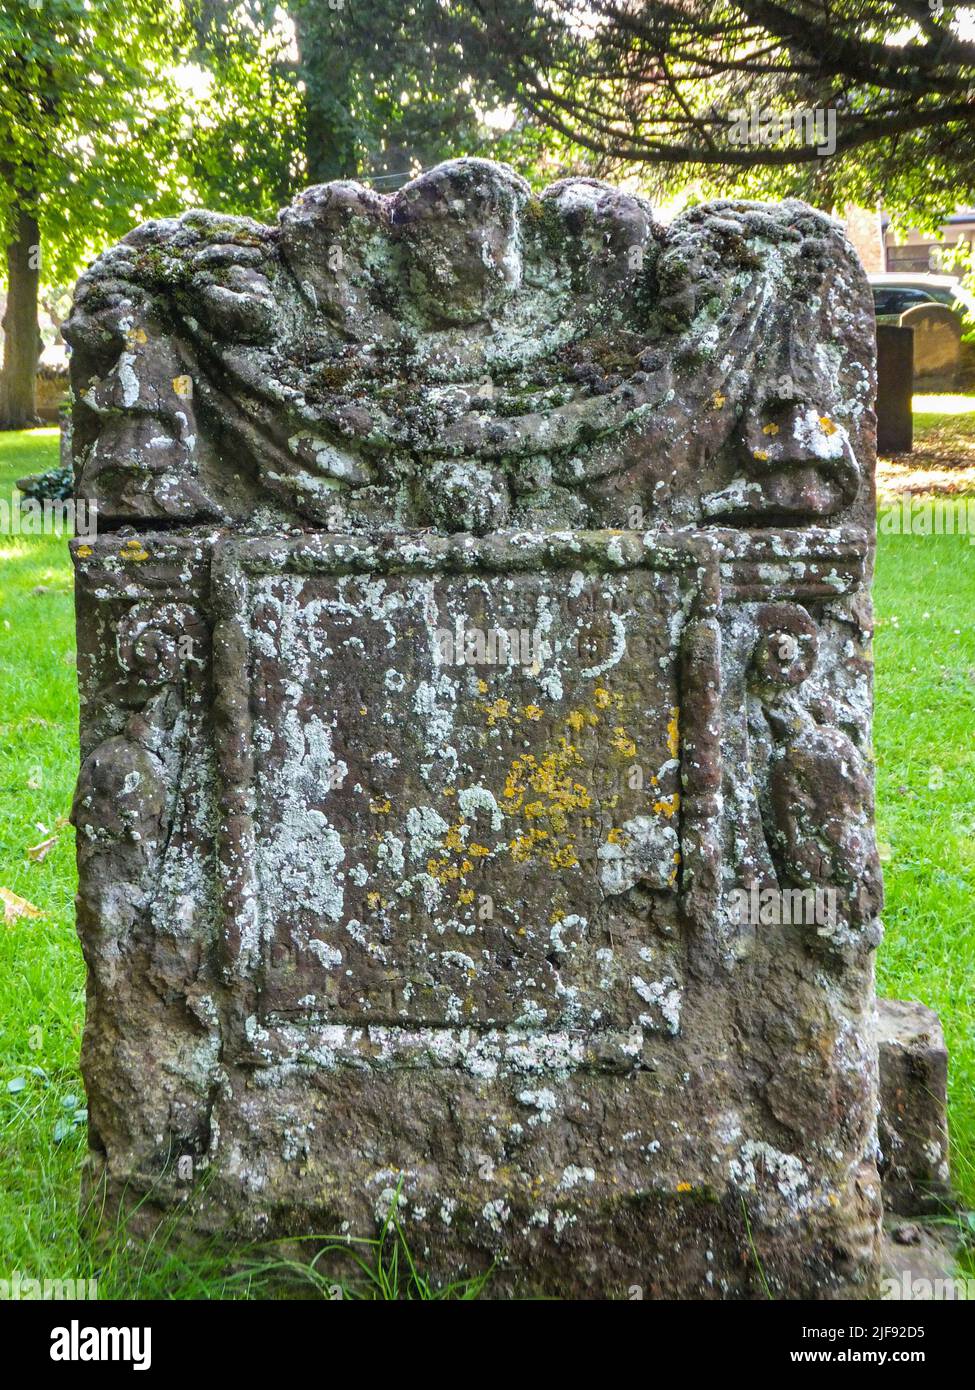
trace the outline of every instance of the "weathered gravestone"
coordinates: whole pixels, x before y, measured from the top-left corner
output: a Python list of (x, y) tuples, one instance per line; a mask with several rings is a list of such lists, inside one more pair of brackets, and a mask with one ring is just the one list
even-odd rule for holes
[(873, 545), (873, 322), (868, 284), (837, 226), (801, 204), (711, 203), (659, 228), (645, 202), (588, 179), (559, 182), (538, 199), (505, 167), (466, 159), (437, 168), (387, 198), (349, 182), (308, 190), (271, 226), (203, 212), (145, 225), (99, 259), (81, 280), (71, 324), (77, 487), (98, 501), (104, 534), (75, 546), (84, 761), (75, 805), (80, 873), (79, 925), (90, 973), (84, 1065), (90, 1097), (92, 1178), (105, 1180), (110, 1205), (145, 1199), (139, 1218), (181, 1201), (206, 1169), (190, 1223), (235, 1234), (372, 1233), (395, 1197), (412, 1248), (433, 1278), (462, 1277), (495, 1261), (494, 1292), (624, 1295), (840, 1297), (870, 1292), (877, 1272), (876, 1054), (872, 965), (881, 889), (873, 837), (869, 580)]
[(913, 330), (913, 359), (915, 382), (919, 390), (952, 392), (956, 386), (960, 362), (962, 325), (960, 317), (945, 304), (920, 304), (906, 311), (900, 319), (901, 326)]

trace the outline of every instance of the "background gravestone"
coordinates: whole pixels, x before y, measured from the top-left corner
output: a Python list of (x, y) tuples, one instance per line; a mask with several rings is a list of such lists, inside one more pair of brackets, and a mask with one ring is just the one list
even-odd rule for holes
[(919, 388), (928, 390), (953, 391), (956, 386), (960, 361), (962, 324), (958, 315), (946, 305), (932, 304), (920, 304), (906, 311), (900, 319), (901, 326), (912, 329), (914, 337), (913, 363), (915, 380)]
[[(873, 971), (881, 891), (872, 824), (869, 582), (873, 547), (873, 318), (868, 284), (836, 224), (801, 204), (710, 203), (659, 228), (645, 202), (588, 179), (558, 182), (538, 198), (504, 166), (467, 159), (441, 166), (386, 198), (350, 182), (307, 190), (271, 227), (203, 211), (145, 225), (100, 258), (80, 281), (71, 323), (76, 487), (98, 501), (103, 535), (75, 546), (84, 761), (78, 786), (79, 926), (90, 974), (84, 1063), (91, 1113), (90, 1178), (146, 1225), (207, 1173), (186, 1222), (231, 1234), (371, 1233), (395, 1200), (412, 1246), (434, 1278), (463, 1277), (496, 1262), (494, 1292), (711, 1297), (863, 1295), (876, 1283), (879, 1233)], [(777, 904), (818, 890), (836, 895), (828, 923), (741, 911), (741, 897)]]
[(877, 392), (876, 403), (877, 425), (877, 450), (882, 455), (911, 452), (913, 445), (914, 330), (897, 325), (880, 323), (876, 328), (877, 354)]

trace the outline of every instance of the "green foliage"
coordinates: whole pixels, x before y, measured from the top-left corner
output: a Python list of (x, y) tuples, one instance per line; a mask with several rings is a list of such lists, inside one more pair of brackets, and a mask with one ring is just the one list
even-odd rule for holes
[(268, 217), (300, 182), (300, 95), (292, 74), (281, 64), (289, 35), (274, 23), (271, 7), (249, 2), (210, 6), (205, 15), (178, 0), (46, 0), (35, 10), (27, 0), (9, 0), (0, 13), (0, 232), (16, 204), (34, 211), (40, 224), (43, 280), (50, 287), (69, 283), (86, 260), (141, 221), (199, 205)]
[(18, 204), (36, 213), (48, 259), (43, 275), (48, 282), (66, 282), (95, 245), (121, 233), (148, 212), (175, 210), (180, 197), (179, 140), (183, 102), (172, 72), (188, 33), (178, 0), (45, 0), (37, 9), (25, 0), (9, 0), (0, 12), (0, 211), (7, 226), (11, 209)]
[[(678, 194), (694, 181), (704, 196), (801, 197), (827, 210), (850, 202), (910, 213), (915, 225), (933, 224), (975, 195), (975, 108), (970, 100), (975, 71), (975, 50), (957, 6), (857, 0), (781, 0), (775, 4), (704, 0), (646, 0), (622, 5), (616, 0), (457, 0), (467, 19), (466, 49), (519, 108), (560, 135), (595, 171), (634, 174), (650, 193)], [(753, 106), (784, 116), (815, 108), (835, 112), (836, 153), (824, 158), (795, 130), (766, 142), (731, 138), (734, 114)]]
[[(313, 1257), (304, 1261), (272, 1255), (263, 1261), (246, 1260), (242, 1270), (250, 1277), (264, 1278), (271, 1277), (297, 1287), (308, 1286), (324, 1299), (347, 1299), (355, 1301), (472, 1301), (479, 1297), (488, 1283), (492, 1270), (444, 1285), (435, 1285), (422, 1273), (398, 1216), (402, 1179), (391, 1196), (388, 1211), (376, 1237), (331, 1236), (310, 1236), (303, 1239), (302, 1244), (317, 1249)], [(350, 1281), (338, 1280), (333, 1270), (347, 1262), (354, 1272)]]
[(414, 174), (445, 159), (467, 154), (511, 160), (528, 172), (557, 146), (556, 136), (542, 127), (514, 121), (514, 112), (501, 124), (489, 120), (504, 104), (500, 86), (465, 45), (469, 30), (464, 6), (460, 0), (289, 0), (286, 6), (295, 23), (300, 58), (298, 63), (306, 114), (306, 150), (309, 179), (316, 182), (359, 174), (379, 180), (378, 187), (395, 186), (399, 174)]
[(880, 536), (874, 592), (877, 619), (875, 736), (879, 835), (886, 890), (885, 939), (878, 956), (878, 987), (883, 994), (922, 1001), (940, 1013), (949, 1050), (949, 1106), (954, 1182), (969, 1205), (975, 1205), (975, 1005), (971, 983), (975, 973), (975, 934), (972, 930), (975, 866), (975, 635), (968, 617), (975, 605), (975, 554), (968, 535), (890, 535)]
[(186, 75), (194, 79), (187, 103), (183, 152), (193, 204), (270, 221), (304, 181), (304, 100), (294, 69), (291, 33), (276, 4), (261, 0), (244, 0), (228, 5), (219, 0), (190, 0), (195, 39)]

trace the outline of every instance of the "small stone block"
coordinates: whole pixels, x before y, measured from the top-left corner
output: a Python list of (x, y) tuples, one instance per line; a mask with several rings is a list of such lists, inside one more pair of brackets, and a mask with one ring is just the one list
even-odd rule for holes
[(940, 1209), (950, 1200), (947, 1115), (947, 1053), (940, 1023), (933, 1010), (914, 1001), (880, 999), (878, 1032), (881, 1100), (879, 1123), (879, 1139), (882, 1156), (880, 1168), (886, 1209), (901, 1215), (913, 1215)]

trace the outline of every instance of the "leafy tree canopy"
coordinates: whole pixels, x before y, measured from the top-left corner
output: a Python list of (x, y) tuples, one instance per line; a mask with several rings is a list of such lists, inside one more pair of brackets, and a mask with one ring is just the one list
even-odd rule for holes
[[(492, 74), (506, 96), (584, 153), (598, 171), (634, 172), (651, 188), (671, 190), (696, 178), (703, 191), (737, 191), (767, 197), (792, 193), (823, 205), (853, 202), (907, 211), (914, 221), (934, 221), (957, 203), (975, 198), (975, 33), (973, 11), (944, 0), (715, 0), (463, 0), (469, 24), (468, 52), (477, 51), (479, 69)], [(813, 108), (835, 112), (835, 154), (827, 156), (795, 126), (794, 113)], [(736, 114), (754, 108), (787, 118), (789, 129), (770, 141), (735, 136)]]
[(0, 15), (0, 209), (7, 230), (13, 208), (28, 208), (39, 223), (46, 281), (66, 283), (92, 252), (148, 216), (172, 214), (199, 202), (259, 215), (275, 209), (299, 172), (295, 159), (299, 96), (291, 79), (276, 64), (283, 39), (262, 23), (269, 7), (247, 4), (194, 9), (174, 0), (42, 0), (6, 0)]

